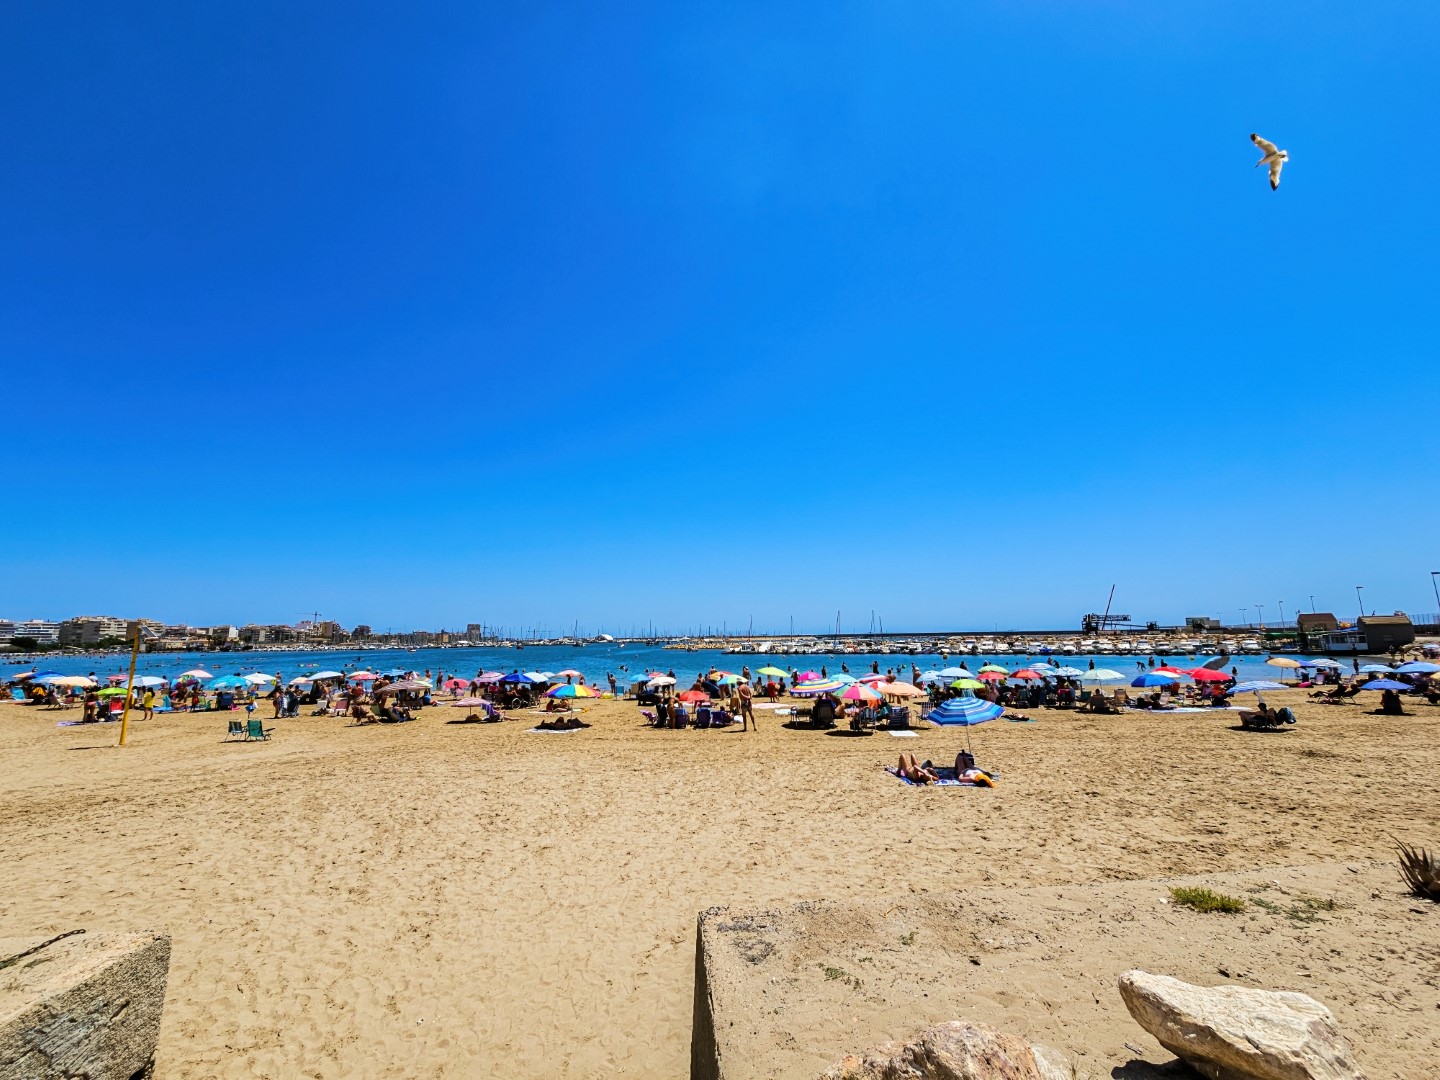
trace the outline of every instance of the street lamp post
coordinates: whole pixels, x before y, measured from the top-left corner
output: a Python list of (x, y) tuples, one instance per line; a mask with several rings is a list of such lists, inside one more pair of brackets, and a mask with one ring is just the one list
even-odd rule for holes
[[(1440, 585), (1437, 585), (1436, 578), (1440, 575), (1440, 571), (1431, 571), (1430, 575), (1432, 579), (1432, 587), (1435, 591), (1437, 605), (1440, 605)], [(1440, 606), (1437, 606), (1437, 611), (1440, 611)]]
[(1282, 627), (1285, 625), (1284, 606), (1284, 601), (1281, 600), (1276, 602), (1278, 603), (1280, 612), (1280, 620)]
[(1259, 629), (1263, 631), (1264, 627), (1263, 620), (1263, 605), (1257, 602), (1256, 606)]
[(1248, 615), (1248, 608), (1241, 607), (1243, 608), (1239, 609), (1242, 616), (1241, 624), (1248, 627), (1249, 626)]
[(1361, 594), (1363, 586), (1356, 585), (1357, 601), (1359, 605), (1359, 612), (1360, 618), (1364, 616), (1363, 598)]
[(1313, 614), (1316, 611), (1313, 594), (1310, 594), (1309, 598), (1310, 600), (1310, 609)]

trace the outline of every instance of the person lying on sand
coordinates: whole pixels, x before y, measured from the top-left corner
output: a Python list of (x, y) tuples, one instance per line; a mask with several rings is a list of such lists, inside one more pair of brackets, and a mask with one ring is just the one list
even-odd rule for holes
[(591, 727), (591, 725), (582, 722), (578, 716), (573, 715), (558, 717), (551, 720), (543, 721), (537, 726), (541, 729), (552, 730), (568, 730)]
[(923, 765), (919, 764), (913, 754), (909, 755), (900, 753), (896, 770), (899, 776), (916, 783), (926, 784), (938, 781), (939, 775), (930, 770), (928, 761)]
[(350, 713), (352, 718), (356, 724), (374, 723), (378, 722), (378, 719), (363, 702), (356, 702), (351, 705)]

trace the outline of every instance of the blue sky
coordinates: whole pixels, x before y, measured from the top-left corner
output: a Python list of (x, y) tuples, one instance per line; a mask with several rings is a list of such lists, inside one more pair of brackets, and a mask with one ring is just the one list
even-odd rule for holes
[[(0, 95), (6, 115), (0, 307), (12, 514), (0, 540), (0, 615), (139, 614), (186, 621), (294, 621), (302, 610), (379, 625), (694, 626), (818, 627), (883, 618), (887, 627), (1071, 626), (1118, 582), (1117, 607), (1144, 619), (1316, 606), (1354, 614), (1356, 583), (1376, 610), (1434, 611), (1437, 449), (1434, 76), (1440, 9), (1417, 3), (995, 3), (374, 5), (232, 4), (8, 4), (0, 16)], [(1292, 151), (1278, 194), (1253, 167), (1252, 129)], [(1404, 145), (1406, 168), (1392, 168), (1386, 144)]]

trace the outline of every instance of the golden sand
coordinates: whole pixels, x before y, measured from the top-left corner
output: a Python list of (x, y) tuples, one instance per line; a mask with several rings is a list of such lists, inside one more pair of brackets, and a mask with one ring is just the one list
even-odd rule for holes
[[(25, 936), (79, 927), (168, 930), (175, 946), (159, 1058), (159, 1076), (684, 1076), (688, 1071), (696, 910), (720, 903), (744, 907), (811, 899), (1167, 877), (1305, 864), (1391, 860), (1391, 835), (1432, 846), (1440, 839), (1440, 709), (1411, 705), (1412, 717), (1365, 716), (1361, 706), (1321, 707), (1290, 691), (1269, 701), (1296, 707), (1301, 723), (1283, 735), (1232, 731), (1236, 713), (1085, 715), (1039, 710), (1037, 724), (989, 723), (970, 732), (979, 760), (1004, 774), (995, 791), (913, 790), (881, 771), (902, 750), (946, 762), (968, 739), (964, 729), (926, 729), (912, 739), (788, 730), (762, 712), (760, 732), (648, 730), (632, 704), (603, 702), (585, 712), (594, 727), (571, 734), (527, 734), (538, 714), (498, 725), (451, 725), (465, 710), (431, 707), (410, 725), (357, 727), (322, 717), (274, 721), (271, 742), (223, 744), (224, 720), (244, 713), (163, 716), (133, 725), (130, 747), (115, 749), (118, 725), (56, 728), (68, 714), (1, 704), (0, 936)], [(1368, 1020), (1367, 1039), (1403, 1038), (1412, 1017), (1387, 1025), (1383, 1008)], [(1355, 963), (1364, 963), (1364, 934), (1355, 933)]]

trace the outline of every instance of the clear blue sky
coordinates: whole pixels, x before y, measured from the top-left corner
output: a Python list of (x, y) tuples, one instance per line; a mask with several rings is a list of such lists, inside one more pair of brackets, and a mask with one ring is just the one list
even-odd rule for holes
[[(9, 3), (0, 14), (0, 98), (4, 103), (0, 304), (9, 514), (0, 542), (0, 616), (106, 612), (193, 621), (294, 621), (302, 611), (396, 627), (487, 623), (599, 629), (730, 624), (868, 627), (872, 608), (889, 627), (1072, 625), (1118, 581), (1117, 607), (1144, 619), (1316, 606), (1354, 615), (1356, 583), (1377, 610), (1435, 611), (1428, 572), (1439, 567), (1435, 77), (1440, 8), (1424, 3), (729, 3), (710, 4), (162, 4)], [(1252, 129), (1292, 151), (1278, 194), (1253, 167)]]

